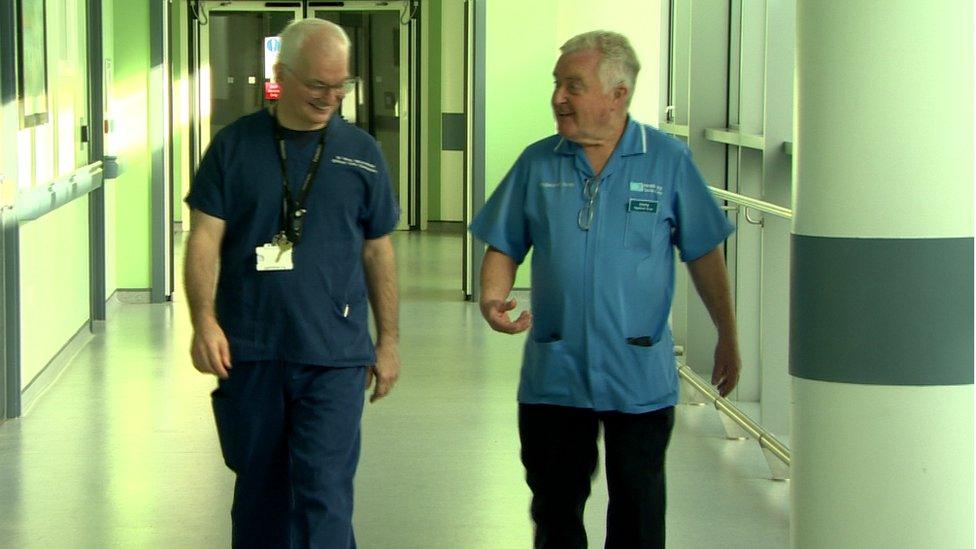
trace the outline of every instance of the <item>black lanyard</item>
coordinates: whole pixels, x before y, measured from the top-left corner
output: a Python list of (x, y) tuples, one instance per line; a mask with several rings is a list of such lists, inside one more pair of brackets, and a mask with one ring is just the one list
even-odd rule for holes
[(280, 237), (284, 237), (292, 244), (297, 244), (301, 237), (306, 210), (304, 206), (318, 170), (325, 144), (325, 127), (320, 131), (318, 143), (312, 160), (299, 192), (298, 199), (293, 202), (287, 171), (287, 155), (285, 142), (280, 123), (275, 115), (275, 137), (280, 164), (283, 186)]

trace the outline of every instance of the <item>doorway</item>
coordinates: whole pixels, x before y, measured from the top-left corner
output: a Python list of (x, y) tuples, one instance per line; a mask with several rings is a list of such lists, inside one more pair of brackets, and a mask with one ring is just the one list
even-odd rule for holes
[(302, 18), (302, 8), (298, 2), (287, 2), (280, 6), (273, 2), (253, 1), (206, 1), (200, 3), (197, 83), (198, 159), (202, 156), (214, 135), (234, 120), (268, 106), (269, 102), (264, 96), (264, 85), (273, 79), (270, 66), (265, 63), (265, 38), (276, 36), (293, 20)]
[(199, 2), (199, 14), (195, 21), (199, 29), (196, 51), (197, 66), (195, 150), (193, 154), (196, 166), (216, 132), (240, 117), (268, 106), (264, 87), (273, 80), (272, 70), (274, 41), (268, 39), (276, 36), (293, 20), (309, 17), (329, 20), (343, 27), (352, 42), (350, 71), (358, 84), (343, 102), (339, 115), (374, 136), (384, 156), (401, 212), (398, 230), (406, 230), (418, 224), (416, 160), (419, 151), (413, 144), (413, 107), (418, 102), (411, 83), (411, 56), (416, 39), (408, 3), (403, 1), (287, 2), (207, 0)]

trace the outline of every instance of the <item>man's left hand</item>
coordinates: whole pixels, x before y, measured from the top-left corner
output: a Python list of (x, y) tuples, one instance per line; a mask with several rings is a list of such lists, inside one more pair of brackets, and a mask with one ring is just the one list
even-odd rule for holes
[(714, 366), (711, 381), (712, 385), (716, 386), (721, 396), (725, 397), (732, 392), (738, 382), (741, 369), (741, 364), (738, 350), (734, 337), (731, 341), (720, 338), (716, 346), (714, 358)]
[(376, 346), (376, 364), (370, 366), (367, 375), (366, 388), (374, 386), (370, 399), (371, 403), (389, 394), (398, 378), (401, 366), (396, 344), (381, 343)]

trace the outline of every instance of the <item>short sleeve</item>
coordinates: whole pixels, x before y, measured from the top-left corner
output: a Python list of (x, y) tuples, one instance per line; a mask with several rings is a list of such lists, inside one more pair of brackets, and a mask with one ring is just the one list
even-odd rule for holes
[(396, 199), (385, 162), (375, 143), (373, 143), (374, 155), (373, 173), (370, 173), (370, 186), (361, 220), (363, 228), (363, 234), (366, 239), (376, 239), (392, 232), (396, 227), (399, 220), (399, 206)]
[(676, 221), (676, 229), (672, 240), (679, 250), (681, 259), (685, 262), (692, 261), (701, 257), (716, 247), (734, 232), (734, 228), (719, 207), (715, 199), (691, 158), (690, 151), (685, 148), (676, 173), (674, 184), (674, 209)]
[(511, 169), (473, 220), (469, 228), (472, 234), (511, 258), (520, 265), (532, 244), (525, 212), (525, 198), (527, 183), (527, 169), (523, 154)]
[(185, 201), (190, 207), (212, 216), (226, 220), (228, 216), (225, 199), (225, 186), (223, 169), (221, 165), (221, 156), (219, 142), (214, 140), (208, 148), (192, 181), (190, 189)]

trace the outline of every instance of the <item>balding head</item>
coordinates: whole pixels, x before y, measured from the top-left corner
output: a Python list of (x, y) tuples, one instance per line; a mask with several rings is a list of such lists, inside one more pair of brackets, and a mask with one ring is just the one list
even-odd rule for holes
[(306, 19), (289, 24), (281, 34), (281, 48), (278, 61), (274, 66), (275, 78), (281, 88), (275, 106), (275, 113), (280, 124), (287, 128), (301, 131), (319, 129), (326, 125), (334, 113), (339, 111), (348, 87), (349, 75), (349, 40), (342, 28), (332, 22), (316, 19)]
[(348, 36), (342, 28), (334, 23), (321, 19), (311, 18), (293, 21), (280, 33), (281, 45), (278, 62), (290, 67), (296, 68), (303, 67), (307, 56), (318, 55), (329, 57), (339, 54), (348, 57), (350, 42)]

